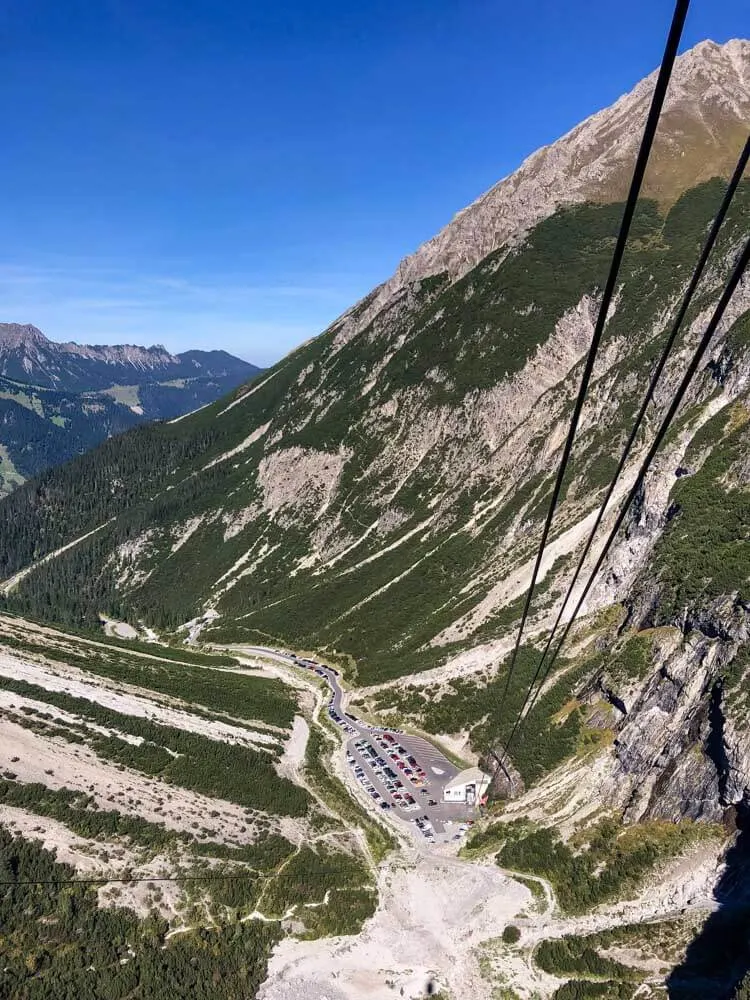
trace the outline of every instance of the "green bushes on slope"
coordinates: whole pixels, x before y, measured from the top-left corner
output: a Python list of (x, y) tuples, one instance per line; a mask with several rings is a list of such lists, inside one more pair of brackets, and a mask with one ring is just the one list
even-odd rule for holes
[(48, 690), (23, 681), (0, 677), (0, 687), (44, 702), (121, 733), (139, 737), (144, 741), (140, 746), (114, 736), (102, 736), (92, 731), (78, 730), (98, 754), (105, 758), (197, 792), (226, 799), (243, 806), (283, 815), (304, 816), (309, 804), (309, 794), (288, 779), (279, 776), (268, 753), (232, 744), (111, 710), (86, 699)]
[(660, 861), (673, 857), (697, 839), (714, 831), (701, 826), (685, 822), (678, 825), (654, 822), (625, 828), (615, 819), (604, 819), (587, 833), (577, 853), (551, 829), (542, 827), (530, 829), (523, 823), (504, 824), (507, 838), (497, 857), (498, 864), (509, 869), (529, 872), (548, 879), (552, 885), (561, 908), (570, 913), (581, 913), (608, 900), (615, 899), (636, 888), (643, 877)]
[(637, 986), (631, 984), (614, 981), (599, 982), (587, 980), (571, 980), (559, 987), (553, 995), (553, 1000), (631, 1000), (635, 995)]
[(593, 948), (585, 944), (580, 938), (564, 937), (559, 939), (548, 939), (541, 942), (534, 952), (534, 962), (546, 972), (556, 975), (581, 975), (593, 978), (623, 981), (637, 981), (642, 978), (635, 970), (619, 962), (603, 957)]
[[(449, 690), (437, 697), (430, 687), (408, 687), (402, 690), (386, 690), (374, 699), (374, 707), (381, 712), (387, 709), (414, 718), (429, 732), (449, 734), (470, 729), (472, 748), (483, 753), (505, 745), (539, 663), (540, 651), (524, 645), (519, 651), (507, 697), (503, 700), (509, 656), (495, 677), (485, 683), (460, 678), (452, 679)], [(592, 658), (573, 665), (563, 659), (556, 661), (560, 676), (537, 701), (515, 738), (511, 748), (511, 760), (527, 784), (533, 783), (576, 750), (583, 720), (572, 695), (581, 678), (595, 670), (600, 660)]]
[(704, 440), (724, 426), (724, 436), (716, 442), (698, 471), (677, 481), (671, 492), (674, 514), (654, 550), (654, 569), (659, 581), (661, 596), (659, 615), (662, 621), (670, 621), (684, 609), (699, 610), (707, 607), (718, 597), (735, 593), (746, 600), (750, 594), (748, 567), (750, 563), (750, 538), (745, 528), (750, 521), (750, 493), (745, 486), (726, 481), (730, 468), (747, 454), (750, 443), (750, 425), (745, 411), (740, 408), (728, 414), (723, 410), (703, 428)]
[(155, 915), (140, 919), (130, 910), (119, 908), (99, 909), (95, 886), (14, 885), (18, 882), (68, 880), (77, 877), (74, 869), (57, 861), (37, 844), (15, 837), (0, 827), (0, 879), (11, 882), (0, 891), (0, 924), (3, 934), (3, 958), (0, 970), (0, 994), (7, 1000), (81, 1000), (106, 996), (110, 1000), (130, 1000), (135, 996), (148, 996), (150, 1000), (169, 1000), (188, 995), (195, 1000), (234, 1000), (239, 996), (253, 996), (264, 979), (268, 955), (281, 934), (277, 925), (252, 920), (218, 930), (201, 929), (167, 939), (168, 923)]

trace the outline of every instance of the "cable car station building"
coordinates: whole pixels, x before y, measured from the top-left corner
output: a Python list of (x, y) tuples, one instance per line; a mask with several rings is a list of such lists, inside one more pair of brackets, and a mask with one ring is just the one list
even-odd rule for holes
[(491, 781), (490, 777), (483, 772), (477, 767), (473, 767), (460, 772), (446, 784), (443, 790), (443, 800), (447, 802), (474, 805), (483, 797)]

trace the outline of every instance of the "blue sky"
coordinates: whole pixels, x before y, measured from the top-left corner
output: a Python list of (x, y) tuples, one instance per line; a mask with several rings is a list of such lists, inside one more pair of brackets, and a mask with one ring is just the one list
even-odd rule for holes
[[(163, 343), (172, 350), (221, 347), (266, 365), (324, 326), (391, 272), (402, 258), (529, 154), (622, 94), (659, 63), (673, 0), (523, 0), (374, 0), (280, 0), (276, 3), (225, 0), (7, 0), (0, 7), (2, 157), (0, 163), (3, 238), (0, 247), (0, 320), (33, 322), (54, 339), (106, 342)], [(709, 36), (720, 43), (747, 30), (747, 0), (694, 0), (682, 48)]]

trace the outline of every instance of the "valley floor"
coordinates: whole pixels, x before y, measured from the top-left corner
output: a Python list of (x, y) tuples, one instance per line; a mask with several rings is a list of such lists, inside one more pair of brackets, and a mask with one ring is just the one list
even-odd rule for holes
[[(570, 977), (549, 975), (534, 963), (533, 952), (540, 942), (569, 935), (589, 935), (628, 925), (643, 925), (646, 936), (652, 923), (675, 919), (695, 928), (717, 907), (710, 892), (717, 876), (716, 847), (707, 845), (664, 871), (633, 900), (605, 907), (590, 915), (568, 917), (559, 913), (550, 884), (527, 874), (505, 872), (491, 862), (474, 862), (455, 857), (402, 851), (380, 867), (378, 879), (379, 907), (358, 935), (308, 941), (286, 938), (273, 953), (259, 1000), (387, 1000), (402, 996), (414, 1000), (430, 995), (429, 990), (448, 997), (481, 1000), (548, 997)], [(646, 961), (646, 968), (636, 953), (635, 964), (649, 974), (641, 996), (656, 996), (670, 966), (656, 957)], [(510, 924), (522, 932), (517, 946), (504, 944), (501, 933)], [(542, 894), (531, 894), (529, 880), (538, 883)]]
[(501, 929), (530, 903), (532, 896), (527, 888), (503, 874), (494, 864), (475, 865), (457, 858), (420, 855), (404, 851), (382, 866), (377, 877), (380, 901), (376, 914), (367, 922), (360, 935), (311, 941), (287, 939), (275, 949), (270, 963), (268, 978), (260, 993), (261, 1000), (391, 1000), (394, 996), (419, 997), (428, 995), (428, 983), (447, 989), (450, 996), (479, 998), (489, 995), (488, 984), (482, 980), (474, 950), (484, 941), (496, 937)]
[[(0, 827), (40, 843), (81, 874), (103, 874), (114, 879), (129, 870), (154, 876), (188, 868), (203, 856), (230, 856), (256, 849), (273, 885), (228, 910), (184, 896), (178, 885), (101, 887), (99, 905), (125, 904), (145, 915), (154, 904), (169, 925), (167, 938), (236, 921), (270, 922), (284, 932), (272, 952), (259, 1000), (414, 1000), (434, 993), (456, 1000), (527, 1000), (551, 997), (567, 978), (542, 971), (533, 954), (541, 942), (674, 918), (700, 923), (716, 906), (712, 893), (719, 874), (716, 840), (703, 840), (682, 857), (662, 866), (632, 899), (611, 903), (579, 917), (562, 914), (546, 879), (500, 869), (493, 850), (458, 856), (458, 843), (423, 844), (409, 822), (384, 813), (357, 784), (345, 760), (345, 741), (325, 717), (330, 690), (321, 678), (269, 656), (269, 651), (243, 652), (238, 666), (208, 665), (159, 658), (158, 645), (139, 652), (78, 639), (15, 620), (0, 618), (0, 753), (6, 798), (0, 801)], [(230, 773), (247, 763), (262, 770), (242, 776), (238, 785), (218, 766), (192, 781), (203, 765), (170, 772), (172, 762), (192, 753), (226, 754)], [(656, 996), (670, 965), (655, 957), (636, 960), (644, 981), (638, 996)], [(290, 798), (251, 803), (246, 796), (271, 780), (315, 803), (307, 813)], [(508, 808), (509, 817), (538, 814), (545, 789), (538, 787)], [(131, 834), (106, 834), (104, 814), (126, 818)], [(509, 924), (517, 928), (518, 940), (510, 943), (501, 937)], [(31, 792), (45, 787), (50, 800), (40, 806)], [(286, 838), (279, 858), (268, 834)], [(222, 685), (227, 687), (229, 714), (218, 700)], [(332, 869), (324, 883), (310, 864)], [(323, 741), (316, 759), (309, 757), (316, 738)], [(182, 697), (169, 694), (176, 681)], [(375, 878), (377, 906), (369, 882)], [(572, 790), (563, 800), (575, 806)], [(74, 796), (90, 796), (83, 806)]]

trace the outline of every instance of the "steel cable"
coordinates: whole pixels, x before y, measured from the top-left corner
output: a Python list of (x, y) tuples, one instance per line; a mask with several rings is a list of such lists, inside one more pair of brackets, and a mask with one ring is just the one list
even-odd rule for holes
[[(504, 756), (508, 753), (512, 740), (523, 725), (523, 720), (532, 709), (570, 630), (622, 524), (632, 503), (642, 486), (651, 463), (667, 431), (698, 368), (699, 364), (750, 261), (750, 239), (748, 239), (735, 265), (720, 299), (696, 349), (644, 461), (620, 511), (571, 616), (539, 682), (536, 692), (531, 696), (536, 679), (532, 682), (505, 747)], [(528, 712), (524, 715), (528, 704)]]
[(613, 296), (631, 225), (656, 132), (689, 6), (689, 0), (677, 0), (640, 145), (611, 263), (574, 408), (538, 550), (497, 715), (502, 715), (508, 694), (544, 551), (554, 516), (579, 421)]
[(750, 136), (746, 141), (709, 232), (659, 360), (653, 373), (645, 396), (611, 482), (580, 557), (543, 651), (534, 677), (531, 682), (532, 689), (538, 679), (580, 574), (617, 483), (624, 469), (664, 368), (669, 357), (707, 263), (732, 200), (746, 168), (750, 154)]

